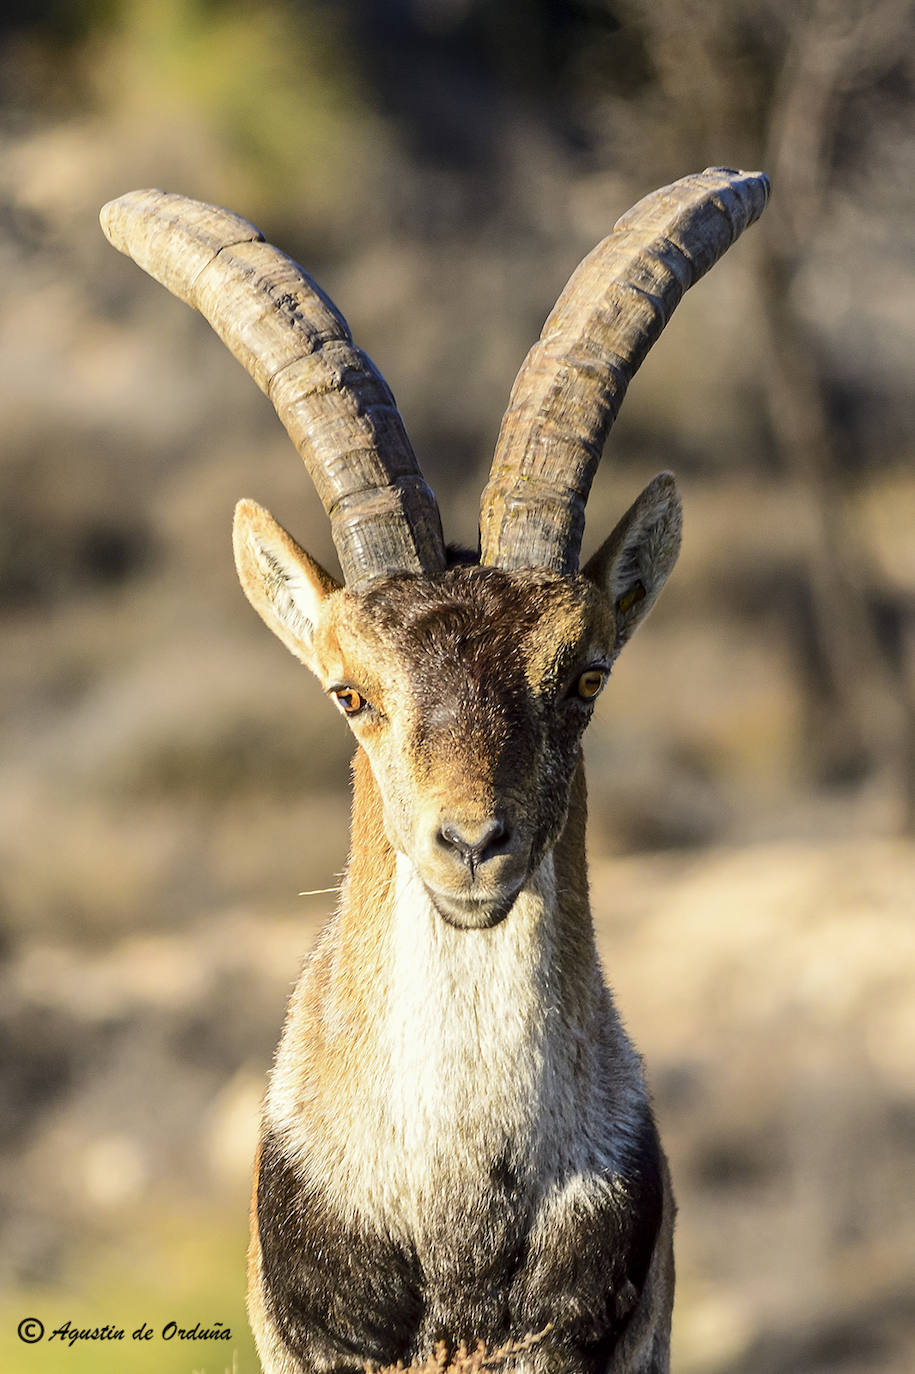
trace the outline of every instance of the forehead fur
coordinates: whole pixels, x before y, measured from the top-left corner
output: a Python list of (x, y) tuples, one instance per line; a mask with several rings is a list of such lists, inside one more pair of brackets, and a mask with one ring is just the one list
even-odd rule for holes
[(360, 593), (343, 592), (336, 622), (337, 638), (343, 651), (351, 634), (384, 657), (391, 653), (425, 668), (437, 665), (444, 669), (459, 666), (466, 673), (497, 663), (505, 670), (522, 665), (530, 685), (539, 688), (560, 664), (564, 647), (575, 655), (591, 645), (599, 649), (609, 634), (610, 609), (595, 587), (583, 577), (570, 578), (539, 570), (512, 572), (474, 566), (456, 568), (434, 578), (384, 578)]

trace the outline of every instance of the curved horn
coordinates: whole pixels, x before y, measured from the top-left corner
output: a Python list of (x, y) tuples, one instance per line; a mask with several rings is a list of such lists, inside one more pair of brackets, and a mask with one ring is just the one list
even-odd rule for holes
[(679, 180), (639, 201), (576, 269), (518, 373), (502, 424), (489, 480), (481, 500), (481, 562), (505, 568), (542, 567), (565, 573), (576, 572), (584, 522), (584, 507), (606, 438), (630, 381), (686, 290), (716, 262), (765, 207), (770, 187), (765, 175), (712, 168)]
[(347, 585), (357, 589), (379, 575), (441, 571), (446, 564), (438, 506), (420, 471), (391, 392), (369, 358), (354, 345), (345, 319), (301, 267), (265, 240), (257, 228), (228, 211), (155, 189), (132, 192), (104, 206), (99, 217), (107, 238), (177, 296), (200, 311), (270, 399), (305, 463), (331, 521), (333, 538)]

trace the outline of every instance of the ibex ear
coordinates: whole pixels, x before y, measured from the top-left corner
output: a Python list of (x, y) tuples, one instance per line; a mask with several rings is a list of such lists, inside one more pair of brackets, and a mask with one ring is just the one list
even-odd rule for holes
[(655, 602), (676, 561), (680, 546), (682, 511), (679, 495), (672, 474), (664, 472), (653, 479), (622, 518), (610, 536), (584, 567), (583, 573), (607, 594), (614, 606), (616, 621), (614, 652), (619, 652)]
[(233, 529), (233, 540), (237, 573), (246, 596), (268, 626), (297, 658), (314, 671), (313, 638), (324, 601), (340, 585), (312, 559), (273, 518), (269, 512), (251, 500), (242, 500), (236, 506)]

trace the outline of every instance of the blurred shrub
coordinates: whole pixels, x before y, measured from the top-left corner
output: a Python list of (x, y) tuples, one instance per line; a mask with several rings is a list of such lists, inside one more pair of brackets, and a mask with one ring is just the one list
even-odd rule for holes
[[(295, 215), (306, 187), (308, 217), (335, 221), (352, 204), (347, 189), (359, 183), (372, 140), (382, 136), (361, 99), (348, 47), (339, 34), (340, 13), (333, 7), (307, 3), (246, 5), (236, 0), (105, 0), (65, 5), (50, 0), (7, 21), (10, 35), (29, 59), (20, 75), (20, 103), (40, 111), (54, 92), (58, 102), (105, 117), (114, 140), (133, 144), (139, 163), (151, 138), (169, 155), (161, 163), (192, 171), (200, 194), (244, 205), (251, 214)], [(21, 89), (31, 72), (32, 90)]]

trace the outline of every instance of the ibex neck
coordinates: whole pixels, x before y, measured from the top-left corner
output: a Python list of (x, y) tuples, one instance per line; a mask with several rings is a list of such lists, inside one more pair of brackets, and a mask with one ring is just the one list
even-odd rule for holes
[[(547, 1178), (554, 1168), (576, 1168), (580, 1127), (598, 1095), (591, 1049), (602, 1040), (612, 1009), (598, 969), (588, 906), (584, 854), (585, 786), (579, 765), (568, 821), (558, 843), (525, 885), (506, 919), (490, 930), (458, 930), (440, 918), (410, 862), (395, 854), (384, 835), (379, 798), (366, 759), (356, 757), (353, 850), (339, 914), (323, 935), (295, 994), (271, 1085), (267, 1119), (290, 1143), (308, 1141), (309, 1166), (342, 1202), (418, 1234), (437, 1208), (432, 1202), (455, 1178), (480, 1179), (506, 1154), (521, 1171)], [(309, 1045), (308, 1063), (298, 1050)]]

